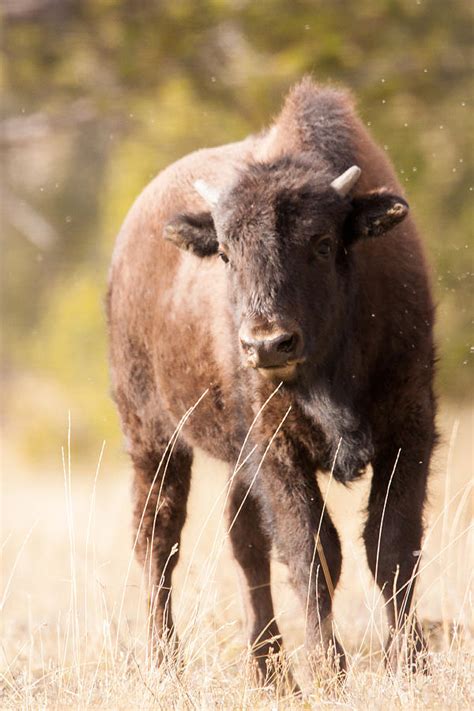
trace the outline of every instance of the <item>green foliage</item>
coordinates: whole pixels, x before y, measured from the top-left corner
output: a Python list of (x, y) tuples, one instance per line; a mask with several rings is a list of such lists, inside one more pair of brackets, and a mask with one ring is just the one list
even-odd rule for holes
[(4, 14), (2, 79), (4, 84), (0, 146), (6, 192), (3, 202), (3, 379), (7, 401), (6, 424), (26, 449), (37, 455), (62, 438), (69, 408), (84, 452), (104, 437), (118, 438), (117, 422), (109, 398), (102, 303), (113, 240), (130, 204), (145, 184), (165, 165), (197, 147), (234, 140), (261, 128), (277, 112), (286, 89), (308, 71), (321, 81), (334, 81), (353, 88), (363, 117), (393, 159), (425, 237), (438, 300), (439, 388), (445, 394), (463, 397), (469, 384), (470, 334), (472, 219), (472, 131), (467, 118), (472, 96), (469, 47), (472, 40), (472, 6), (468, 0), (456, 0), (448, 5), (440, 0), (258, 0), (179, 0), (143, 3), (132, 0), (49, 0), (7, 5)]

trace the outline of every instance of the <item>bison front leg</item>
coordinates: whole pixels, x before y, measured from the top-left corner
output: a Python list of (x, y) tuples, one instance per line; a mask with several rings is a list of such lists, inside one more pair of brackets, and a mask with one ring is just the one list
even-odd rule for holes
[(262, 504), (265, 508), (275, 544), (289, 570), (291, 583), (301, 603), (305, 616), (305, 644), (311, 664), (321, 658), (321, 652), (331, 654), (337, 670), (345, 670), (344, 652), (333, 631), (332, 618), (332, 605), (334, 592), (340, 576), (342, 561), (341, 548), (337, 532), (325, 507), (311, 462), (299, 462), (295, 465), (276, 461), (261, 469), (258, 490)]
[(422, 520), (431, 453), (435, 437), (432, 413), (423, 416), (423, 411), (417, 408), (413, 416), (406, 415), (403, 429), (396, 436), (396, 422), (392, 419), (394, 434), (391, 442), (379, 448), (373, 464), (373, 477), (368, 507), (368, 517), (364, 533), (368, 562), (375, 579), (384, 595), (390, 632), (386, 648), (386, 661), (393, 669), (397, 669), (405, 641), (407, 645), (407, 662), (412, 669), (424, 668), (426, 647), (421, 628), (414, 614), (410, 614), (417, 573), (419, 566), (423, 529)]
[(255, 659), (260, 683), (275, 682), (280, 675), (286, 678), (293, 691), (298, 690), (290, 671), (286, 669), (281, 656), (282, 646), (281, 636), (275, 617), (271, 591), (271, 577), (270, 562), (271, 540), (263, 525), (260, 506), (250, 485), (238, 478), (233, 483), (230, 495), (228, 514), (230, 537), (234, 556), (240, 568), (245, 607), (249, 643)]

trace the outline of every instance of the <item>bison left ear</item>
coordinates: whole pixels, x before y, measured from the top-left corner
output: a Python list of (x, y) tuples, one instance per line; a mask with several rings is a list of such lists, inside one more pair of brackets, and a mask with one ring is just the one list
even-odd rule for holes
[(383, 190), (352, 198), (352, 211), (348, 217), (346, 225), (346, 242), (349, 244), (359, 239), (379, 236), (389, 231), (404, 219), (408, 213), (409, 207), (407, 203), (403, 198)]
[(191, 252), (199, 257), (208, 257), (216, 254), (218, 250), (218, 242), (212, 217), (208, 211), (203, 213), (179, 215), (166, 225), (164, 229), (164, 238), (174, 244), (181, 249)]

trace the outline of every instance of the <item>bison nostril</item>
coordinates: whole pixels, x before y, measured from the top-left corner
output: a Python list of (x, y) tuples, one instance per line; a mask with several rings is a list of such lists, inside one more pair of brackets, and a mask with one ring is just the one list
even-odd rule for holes
[(279, 352), (289, 353), (293, 352), (296, 348), (297, 338), (295, 334), (285, 337), (278, 343), (277, 348)]

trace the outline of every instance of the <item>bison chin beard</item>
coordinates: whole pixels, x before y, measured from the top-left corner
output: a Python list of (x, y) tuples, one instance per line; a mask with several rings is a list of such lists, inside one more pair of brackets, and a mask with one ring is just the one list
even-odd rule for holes
[(280, 382), (290, 382), (295, 380), (297, 371), (297, 363), (291, 363), (283, 366), (265, 367), (255, 368), (259, 375), (266, 379), (277, 383)]

